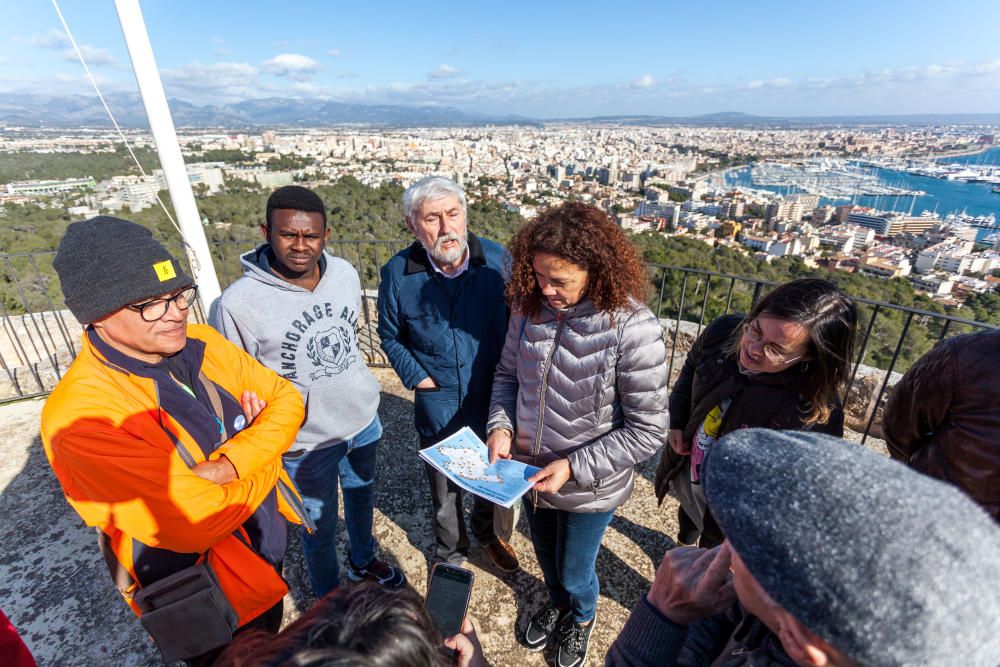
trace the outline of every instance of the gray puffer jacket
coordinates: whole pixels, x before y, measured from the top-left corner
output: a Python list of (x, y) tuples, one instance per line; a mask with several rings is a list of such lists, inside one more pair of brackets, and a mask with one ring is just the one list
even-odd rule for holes
[(511, 317), (501, 358), (495, 374), (487, 429), (506, 428), (515, 432), (512, 454), (541, 467), (558, 458), (569, 458), (573, 476), (557, 494), (538, 494), (538, 507), (576, 512), (601, 512), (616, 508), (629, 498), (633, 485), (633, 466), (653, 456), (666, 441), (668, 421), (665, 352), (662, 330), (653, 313), (640, 302), (614, 313), (614, 323), (607, 312), (597, 311), (591, 299), (584, 299), (578, 305), (560, 312), (545, 305), (533, 320), (516, 313)]

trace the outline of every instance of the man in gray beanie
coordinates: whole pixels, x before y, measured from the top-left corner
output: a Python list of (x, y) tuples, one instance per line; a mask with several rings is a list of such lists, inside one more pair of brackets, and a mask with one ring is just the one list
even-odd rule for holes
[(208, 664), (237, 631), (253, 627), (276, 630), (282, 619), (282, 599), (288, 588), (281, 576), (286, 536), (285, 519), (309, 523), (299, 498), (282, 468), (281, 455), (293, 442), (304, 413), (302, 398), (292, 385), (265, 368), (206, 325), (186, 323), (198, 290), (177, 260), (144, 227), (120, 218), (99, 217), (69, 225), (54, 260), (68, 308), (85, 327), (80, 352), (46, 402), (42, 414), (41, 432), (44, 449), (68, 501), (86, 523), (98, 530), (100, 549), (117, 587), (150, 633), (167, 662), (178, 659)]
[(606, 658), (606, 665), (833, 665), (994, 667), (1000, 663), (1000, 530), (982, 510), (954, 488), (923, 476), (870, 451), (824, 435), (747, 428), (720, 439), (707, 459), (704, 483), (708, 502), (728, 541), (712, 550), (677, 548), (667, 552), (648, 594), (638, 603)]

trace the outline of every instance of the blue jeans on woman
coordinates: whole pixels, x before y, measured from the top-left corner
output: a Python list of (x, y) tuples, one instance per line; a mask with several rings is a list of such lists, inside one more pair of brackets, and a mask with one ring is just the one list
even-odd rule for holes
[(356, 567), (366, 567), (375, 556), (375, 543), (372, 533), (374, 507), (377, 446), (383, 431), (378, 415), (372, 422), (353, 438), (296, 455), (294, 451), (283, 457), (284, 466), (299, 491), (306, 509), (317, 526), (312, 536), (303, 528), (301, 532), (304, 556), (315, 595), (321, 597), (339, 585), (339, 567), (336, 549), (336, 538), (338, 523), (338, 483), (343, 492), (345, 522), (349, 540), (348, 556)]
[(576, 513), (559, 510), (536, 508), (525, 495), (524, 511), (529, 523), (534, 550), (542, 571), (552, 604), (559, 609), (571, 609), (573, 621), (584, 624), (592, 621), (595, 616), (600, 587), (596, 572), (596, 560), (603, 536), (614, 514), (614, 510), (591, 513)]

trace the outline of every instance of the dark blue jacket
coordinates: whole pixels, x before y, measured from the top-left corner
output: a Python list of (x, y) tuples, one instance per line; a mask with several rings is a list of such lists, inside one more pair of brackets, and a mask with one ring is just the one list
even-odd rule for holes
[(414, 405), (416, 429), (421, 436), (428, 439), (446, 436), (467, 425), (484, 438), (494, 372), (504, 343), (509, 312), (504, 300), (507, 253), (500, 244), (468, 234), (469, 268), (457, 278), (447, 280), (434, 270), (424, 249), (417, 241), (396, 255), (382, 268), (378, 302), (378, 332), (383, 350), (404, 385), (410, 389), (427, 377), (433, 378), (438, 388), (415, 390)]

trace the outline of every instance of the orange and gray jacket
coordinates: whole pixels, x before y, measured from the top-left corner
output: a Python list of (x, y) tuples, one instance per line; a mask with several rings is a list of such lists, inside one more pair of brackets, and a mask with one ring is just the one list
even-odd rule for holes
[[(288, 590), (277, 569), (284, 547), (286, 519), (300, 524), (306, 518), (298, 493), (282, 468), (281, 455), (294, 441), (305, 411), (300, 394), (292, 385), (248, 356), (206, 325), (189, 325), (186, 348), (161, 364), (147, 365), (112, 349), (91, 330), (83, 333), (82, 350), (43, 407), (41, 432), (45, 451), (66, 497), (85, 522), (101, 531), (107, 561), (127, 602), (140, 614), (132, 599), (136, 589), (206, 558), (243, 625), (274, 605)], [(195, 464), (224, 456), (233, 464), (238, 478), (221, 486), (203, 479), (190, 470)], [(243, 416), (238, 397), (247, 389), (266, 402), (266, 407), (250, 425)]]

